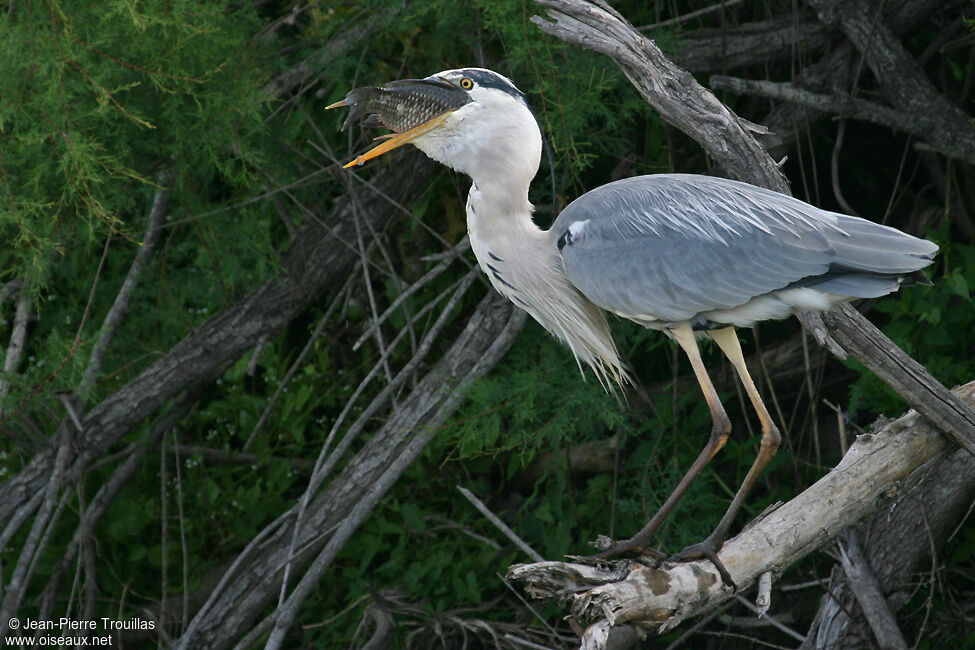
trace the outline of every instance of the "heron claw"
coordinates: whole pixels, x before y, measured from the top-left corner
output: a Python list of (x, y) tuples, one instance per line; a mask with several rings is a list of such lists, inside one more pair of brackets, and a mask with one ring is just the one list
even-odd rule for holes
[(717, 570), (724, 584), (728, 586), (734, 591), (738, 590), (737, 585), (730, 575), (723, 563), (718, 557), (717, 552), (723, 547), (723, 540), (712, 535), (702, 541), (688, 546), (668, 558), (665, 562), (684, 562), (704, 558), (710, 560)]

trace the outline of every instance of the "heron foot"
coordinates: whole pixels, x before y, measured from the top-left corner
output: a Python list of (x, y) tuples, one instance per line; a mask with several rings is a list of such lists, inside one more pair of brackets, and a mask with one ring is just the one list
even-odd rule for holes
[(723, 545), (724, 539), (713, 534), (701, 542), (686, 547), (677, 553), (667, 558), (666, 562), (683, 562), (703, 558), (710, 560), (717, 570), (724, 584), (728, 586), (735, 592), (739, 589), (717, 554)]

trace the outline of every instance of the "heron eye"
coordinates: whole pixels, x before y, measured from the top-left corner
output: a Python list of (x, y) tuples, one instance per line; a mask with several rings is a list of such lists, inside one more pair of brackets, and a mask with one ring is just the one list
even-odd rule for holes
[(460, 85), (462, 89), (468, 90), (473, 89), (474, 83), (471, 79), (467, 78), (462, 78), (460, 81)]

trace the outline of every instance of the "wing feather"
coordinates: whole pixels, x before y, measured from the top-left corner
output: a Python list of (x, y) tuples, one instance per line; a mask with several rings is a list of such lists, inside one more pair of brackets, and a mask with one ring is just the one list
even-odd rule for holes
[(619, 314), (674, 322), (692, 319), (703, 312), (735, 308), (758, 296), (795, 286), (817, 287), (851, 296), (872, 297), (897, 289), (896, 276), (912, 273), (930, 264), (937, 249), (935, 244), (869, 221), (821, 210), (796, 199), (744, 183), (706, 176), (663, 174), (625, 179), (599, 187), (571, 203), (555, 221), (552, 231), (559, 242), (566, 273), (574, 285), (595, 304)]

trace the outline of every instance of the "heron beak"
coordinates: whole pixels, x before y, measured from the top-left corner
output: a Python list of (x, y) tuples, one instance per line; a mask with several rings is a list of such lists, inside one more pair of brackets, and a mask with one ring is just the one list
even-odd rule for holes
[(365, 117), (363, 126), (385, 126), (395, 133), (378, 137), (384, 141), (344, 166), (346, 168), (359, 165), (410, 142), (440, 127), (451, 113), (470, 102), (471, 98), (465, 91), (443, 78), (434, 76), (423, 79), (408, 79), (391, 82), (381, 87), (364, 87), (351, 90), (344, 99), (327, 106), (326, 110), (347, 106), (351, 109), (342, 129), (357, 119)]
[(441, 126), (447, 117), (454, 110), (449, 110), (428, 121), (400, 133), (380, 136), (384, 141), (368, 151), (358, 156), (353, 160), (343, 166), (343, 169), (361, 165), (370, 160), (410, 142), (412, 140)]

